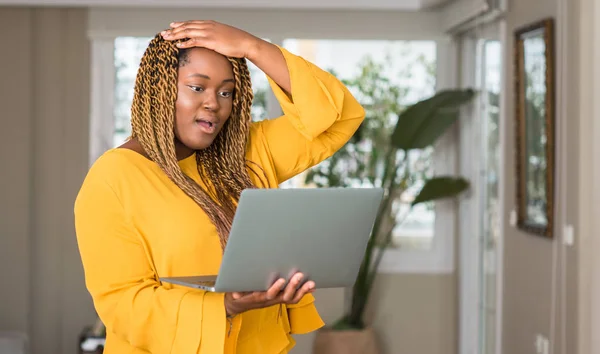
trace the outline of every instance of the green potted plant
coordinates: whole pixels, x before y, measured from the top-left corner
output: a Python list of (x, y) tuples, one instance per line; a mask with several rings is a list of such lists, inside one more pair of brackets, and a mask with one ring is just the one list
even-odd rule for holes
[[(433, 145), (458, 119), (460, 107), (471, 101), (475, 94), (472, 89), (443, 90), (426, 99), (405, 107), (400, 104), (400, 99), (406, 92), (395, 86), (382, 75), (381, 67), (369, 60), (362, 66), (362, 72), (356, 79), (345, 82), (350, 88), (355, 90), (367, 113), (366, 120), (350, 142), (325, 162), (308, 171), (305, 183), (323, 187), (372, 186), (384, 188), (385, 195), (371, 235), (361, 267), (351, 294), (351, 303), (346, 312), (336, 323), (319, 331), (314, 342), (314, 354), (357, 353), (367, 354), (378, 352), (374, 333), (364, 321), (364, 314), (384, 251), (393, 241), (392, 231), (408, 216), (415, 206), (441, 199), (455, 197), (468, 188), (469, 182), (459, 176), (433, 175), (429, 160)], [(407, 194), (416, 195), (408, 204), (405, 212), (398, 216), (398, 204), (407, 200)]]

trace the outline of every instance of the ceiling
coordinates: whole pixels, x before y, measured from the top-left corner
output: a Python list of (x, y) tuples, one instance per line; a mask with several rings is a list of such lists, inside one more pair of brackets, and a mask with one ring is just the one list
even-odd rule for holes
[(289, 9), (356, 10), (378, 10), (415, 11), (429, 9), (451, 1), (452, 0), (300, 0), (200, 0), (85, 0), (0, 0), (0, 5), (43, 6), (112, 7), (154, 7), (221, 8), (236, 8)]

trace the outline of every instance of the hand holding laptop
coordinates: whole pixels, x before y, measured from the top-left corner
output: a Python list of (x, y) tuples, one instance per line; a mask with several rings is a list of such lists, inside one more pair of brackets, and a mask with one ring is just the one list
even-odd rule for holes
[(299, 288), (302, 283), (304, 275), (301, 273), (295, 273), (290, 282), (285, 286), (286, 280), (282, 278), (278, 279), (266, 292), (256, 292), (240, 293), (236, 292), (230, 293), (226, 293), (225, 298), (225, 306), (227, 315), (234, 316), (249, 310), (267, 307), (281, 303), (288, 304), (297, 304), (306, 294), (314, 292), (315, 284), (313, 281), (307, 281)]

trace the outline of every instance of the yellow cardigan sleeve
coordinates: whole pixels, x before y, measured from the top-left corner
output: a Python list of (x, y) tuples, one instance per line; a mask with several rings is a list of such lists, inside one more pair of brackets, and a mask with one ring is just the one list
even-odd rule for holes
[(263, 145), (273, 165), (279, 183), (291, 178), (331, 156), (349, 140), (364, 120), (365, 112), (363, 108), (344, 85), (334, 76), (299, 56), (292, 54), (283, 48), (279, 47), (284, 57), (290, 74), (291, 86), (291, 98), (268, 76), (269, 83), (283, 111), (283, 116), (255, 123), (256, 137)]
[(93, 299), (98, 314), (110, 332), (135, 347), (154, 353), (222, 353), (225, 339), (226, 319), (223, 295), (201, 291), (163, 288), (158, 282), (142, 240), (136, 232), (111, 186), (100, 178), (88, 175), (75, 202), (75, 223), (77, 239), (85, 274), (86, 285)]
[(294, 305), (287, 305), (287, 310), (290, 327), (290, 333), (295, 334), (305, 334), (317, 330), (325, 325), (316, 308), (314, 303), (315, 299), (312, 293), (304, 296), (300, 302)]

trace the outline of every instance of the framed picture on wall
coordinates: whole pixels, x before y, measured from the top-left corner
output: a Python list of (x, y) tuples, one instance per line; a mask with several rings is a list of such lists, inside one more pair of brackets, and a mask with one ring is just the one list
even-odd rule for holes
[(555, 132), (555, 84), (554, 61), (554, 20), (549, 18), (515, 30), (515, 76), (516, 138), (517, 224), (518, 228), (527, 232), (549, 238), (553, 238), (554, 190)]

